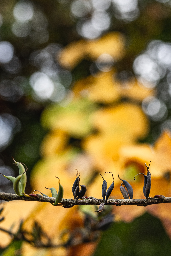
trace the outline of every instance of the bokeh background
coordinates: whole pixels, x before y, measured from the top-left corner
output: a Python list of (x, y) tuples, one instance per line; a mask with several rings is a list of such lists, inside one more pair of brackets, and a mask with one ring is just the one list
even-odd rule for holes
[[(171, 196), (170, 178), (171, 174), (171, 11), (171, 0), (127, 0), (123, 1), (111, 0), (40, 0), (28, 1), (2, 0), (0, 4), (0, 172), (6, 175), (17, 175), (17, 169), (13, 162), (13, 158), (27, 166), (28, 183), (26, 189), (27, 194), (35, 189), (47, 194), (45, 187), (59, 187), (55, 176), (59, 177), (64, 189), (64, 198), (72, 198), (72, 186), (78, 170), (82, 183), (88, 186), (86, 196), (101, 198), (102, 179), (100, 173), (106, 178), (109, 186), (112, 182), (112, 176), (104, 172), (113, 172), (115, 184), (111, 197), (122, 198), (119, 188), (121, 183), (117, 176), (128, 180), (134, 188), (134, 198), (144, 198), (142, 190), (144, 177), (138, 176), (134, 182), (134, 176), (140, 172), (146, 174), (145, 163), (151, 163), (152, 185), (150, 197), (159, 194)], [(46, 249), (41, 246), (33, 246), (23, 240), (16, 244), (5, 232), (0, 232), (0, 245), (2, 255), (38, 255), (124, 255), (164, 255), (171, 252), (171, 221), (169, 205), (158, 205), (145, 207), (129, 206), (106, 208), (103, 215), (95, 213), (96, 207), (75, 207), (70, 209), (34, 202), (10, 202), (3, 205), (5, 219), (0, 226), (17, 232), (21, 218), (24, 222), (24, 229), (35, 234), (35, 223), (39, 223), (54, 244), (67, 243), (63, 247)], [(0, 191), (13, 192), (12, 184), (2, 176), (0, 180)]]

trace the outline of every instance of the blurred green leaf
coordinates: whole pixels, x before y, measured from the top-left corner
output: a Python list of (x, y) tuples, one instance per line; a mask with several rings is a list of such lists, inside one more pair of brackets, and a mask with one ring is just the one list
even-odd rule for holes
[(170, 240), (165, 231), (160, 221), (156, 218), (147, 213), (144, 214), (144, 215), (136, 219), (131, 223), (117, 222), (113, 223), (109, 229), (103, 233), (101, 240), (98, 246), (94, 255), (93, 256), (111, 255), (120, 256), (124, 255), (125, 256), (144, 256), (144, 255), (148, 256), (161, 255), (159, 256), (166, 255), (171, 255), (171, 244)]

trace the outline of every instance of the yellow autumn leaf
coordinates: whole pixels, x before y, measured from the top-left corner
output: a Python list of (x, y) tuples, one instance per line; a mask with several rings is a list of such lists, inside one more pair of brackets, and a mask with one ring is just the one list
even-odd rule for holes
[(111, 72), (101, 72), (99, 73), (95, 76), (91, 76), (81, 80), (75, 83), (73, 87), (73, 91), (76, 96), (79, 95), (84, 95), (89, 99), (94, 102), (108, 103), (112, 103), (114, 101), (118, 100), (120, 96), (120, 84), (114, 78), (114, 71), (109, 71)]
[(22, 247), (22, 255), (27, 256), (33, 256), (37, 255), (44, 256), (55, 256), (53, 255), (67, 256), (67, 249), (62, 247), (56, 248), (38, 248), (34, 247), (30, 244), (25, 242), (23, 242)]
[(153, 177), (161, 177), (162, 173), (161, 170), (158, 165), (155, 161), (155, 152), (153, 148), (148, 144), (138, 144), (136, 145), (132, 145), (128, 146), (124, 145), (123, 146), (120, 150), (120, 156), (119, 160), (121, 168), (124, 169), (129, 168), (129, 166), (136, 166), (139, 170), (139, 172), (144, 172), (145, 168), (144, 162), (145, 163), (149, 164), (151, 160), (150, 172), (153, 174)]
[[(62, 220), (68, 213), (71, 209), (64, 208), (60, 206), (55, 207), (49, 203), (38, 203), (37, 201), (37, 204), (30, 214), (25, 220), (23, 226), (28, 232), (31, 232), (33, 228), (35, 220), (38, 224), (40, 224), (43, 230), (48, 236), (54, 244), (60, 244), (61, 242), (59, 228), (60, 224)], [(66, 250), (62, 249), (62, 255), (66, 255)], [(44, 250), (45, 255), (51, 255), (48, 251)], [(55, 250), (59, 253), (61, 250), (61, 248)]]
[(67, 145), (68, 139), (68, 137), (65, 132), (64, 132), (60, 130), (56, 130), (47, 134), (44, 138), (42, 142), (40, 151), (42, 156), (46, 158), (47, 157), (53, 155), (55, 155), (59, 153), (63, 150), (64, 150), (66, 145)]
[(58, 59), (61, 65), (65, 67), (65, 68), (72, 69), (85, 57), (89, 57), (93, 59), (97, 59), (98, 57), (104, 53), (107, 54), (112, 55), (110, 56), (114, 58), (114, 62), (120, 59), (124, 56), (125, 52), (125, 42), (124, 36), (120, 33), (116, 32), (112, 32), (103, 36), (99, 39), (91, 40), (82, 40), (75, 42), (73, 42), (64, 48), (61, 52), (58, 57)]
[(117, 133), (101, 134), (89, 136), (83, 143), (83, 147), (86, 152), (90, 155), (93, 160), (93, 162), (98, 169), (102, 170), (107, 168), (111, 163), (112, 162), (118, 160), (119, 156), (119, 151), (122, 145), (129, 145), (133, 143), (132, 137), (127, 136), (126, 137), (124, 133), (119, 132)]
[[(1, 228), (3, 228), (7, 230), (10, 230), (15, 233), (18, 229), (21, 221), (29, 216), (33, 210), (37, 202), (33, 202), (17, 201), (10, 201), (12, 202), (7, 202), (2, 204), (1, 206), (5, 208), (4, 209), (2, 213), (3, 214), (1, 215), (5, 217), (4, 221), (1, 222)], [(9, 235), (4, 232), (0, 232), (0, 247), (4, 247), (8, 245), (10, 242), (11, 241), (11, 237)]]
[(86, 53), (86, 41), (84, 40), (79, 40), (81, 41), (73, 42), (64, 48), (61, 52), (58, 57), (59, 57), (59, 61), (61, 65), (65, 67), (65, 68), (72, 69), (80, 62), (85, 55)]
[(170, 172), (171, 168), (171, 135), (169, 131), (164, 131), (155, 143), (154, 145), (155, 157), (154, 161), (155, 161), (160, 169), (164, 172)]
[(69, 187), (72, 178), (74, 179), (76, 172), (77, 171), (73, 169), (71, 173), (66, 171), (70, 162), (77, 154), (77, 152), (73, 150), (66, 150), (66, 151), (56, 156), (57, 155), (50, 156), (38, 162), (33, 169), (31, 174), (32, 186), (35, 189), (39, 190), (44, 193), (46, 194), (47, 190), (46, 191), (45, 187), (51, 188), (49, 187), (54, 187), (58, 189), (58, 180), (54, 177), (56, 176), (60, 178), (61, 184), (61, 185), (66, 184), (66, 187), (64, 187), (64, 197), (67, 198), (73, 197), (72, 196), (71, 184)]
[(155, 94), (155, 93), (154, 89), (152, 89), (139, 82), (138, 80), (134, 78), (135, 79), (131, 79), (131, 81), (128, 81), (121, 84), (123, 86), (120, 86), (120, 96), (128, 98), (135, 100), (141, 101), (147, 97), (154, 96)]
[(134, 100), (141, 101), (147, 97), (152, 96), (154, 96), (155, 92), (154, 89), (150, 89), (146, 87), (137, 80), (135, 79), (130, 80), (132, 81), (127, 82), (123, 82), (119, 81), (116, 77), (117, 73), (113, 69), (108, 72), (100, 72), (94, 76), (90, 76), (80, 80), (75, 83), (72, 89), (73, 92), (75, 97), (79, 97), (83, 96), (95, 102), (98, 102), (108, 104), (118, 100), (121, 98), (129, 98)]
[(150, 168), (152, 173), (153, 173), (153, 177), (162, 177), (166, 174), (170, 172), (171, 168), (171, 136), (169, 132), (168, 131), (164, 131), (157, 140), (152, 148), (150, 145), (146, 144), (126, 146), (125, 145), (121, 148), (120, 153), (120, 165), (124, 168), (132, 163), (137, 163), (141, 165), (145, 162), (149, 163), (151, 161), (152, 163)]
[(117, 32), (111, 32), (101, 37), (100, 39), (90, 40), (87, 42), (87, 46), (86, 49), (88, 54), (94, 59), (98, 58), (101, 54), (105, 53), (111, 55), (114, 59), (115, 61), (120, 59), (124, 56), (125, 52), (125, 39), (123, 35), (121, 33)]
[(128, 103), (122, 103), (115, 107), (111, 107), (97, 111), (96, 111), (92, 117), (92, 122), (95, 128), (105, 133), (112, 134), (116, 133), (116, 134), (127, 137), (131, 137), (134, 142), (137, 138), (142, 138), (147, 135), (148, 130), (149, 130), (148, 120), (147, 118), (140, 107), (136, 105)]

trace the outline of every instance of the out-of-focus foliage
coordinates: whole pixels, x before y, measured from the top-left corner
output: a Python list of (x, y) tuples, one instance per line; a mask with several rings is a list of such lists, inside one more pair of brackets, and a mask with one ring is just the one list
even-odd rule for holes
[[(134, 198), (143, 198), (143, 177), (138, 176), (134, 182), (133, 177), (140, 172), (146, 174), (145, 163), (151, 162), (150, 171), (152, 175), (151, 197), (158, 193), (170, 197), (171, 143), (170, 131), (171, 127), (170, 113), (171, 91), (171, 38), (170, 33), (171, 1), (147, 1), (129, 0), (125, 1), (105, 0), (87, 0), (61, 1), (57, 0), (39, 1), (6, 1), (0, 3), (0, 101), (1, 105), (0, 126), (1, 172), (6, 175), (13, 174), (11, 167), (12, 157), (28, 166), (30, 182), (27, 187), (28, 192), (35, 189), (47, 194), (44, 187), (59, 187), (55, 176), (59, 177), (64, 190), (64, 198), (72, 198), (72, 187), (77, 171), (80, 173), (81, 185), (87, 185), (86, 196), (101, 198), (102, 179), (98, 173), (102, 174), (110, 185), (112, 181), (111, 175), (104, 172), (113, 172), (115, 185), (111, 197), (121, 198), (119, 176), (129, 181), (134, 191)], [(124, 254), (127, 229), (132, 224), (114, 223), (111, 229), (101, 236), (101, 231), (109, 225), (113, 220), (129, 222), (134, 220), (132, 227), (142, 225), (137, 218), (147, 211), (161, 220), (169, 237), (171, 237), (170, 205), (156, 205), (145, 207), (129, 206), (106, 208), (104, 216), (95, 212), (96, 207), (77, 207), (66, 209), (45, 203), (25, 202), (12, 202), (5, 205), (5, 218), (0, 227), (18, 232), (20, 220), (24, 219), (23, 228), (36, 235), (35, 223), (39, 223), (54, 244), (66, 243), (65, 248), (35, 248), (24, 241), (21, 246), (22, 255), (34, 255), (40, 253), (44, 255), (92, 255), (101, 239), (98, 250), (104, 254), (108, 252), (104, 243), (109, 243), (109, 249), (115, 238), (115, 248)], [(155, 246), (153, 239), (143, 240), (141, 236), (135, 236), (134, 244), (140, 254), (133, 253), (130, 245), (130, 255), (148, 255), (145, 249), (150, 242), (150, 250), (159, 253)], [(0, 232), (1, 246), (7, 246), (11, 241), (9, 235)], [(120, 234), (115, 233), (114, 227), (123, 229)], [(7, 185), (2, 177), (2, 192)], [(12, 244), (6, 251), (19, 248)], [(148, 224), (143, 233), (148, 233), (151, 228)], [(157, 232), (164, 234), (163, 228), (158, 227)], [(150, 217), (152, 222), (157, 220), (146, 215), (146, 222)], [(7, 187), (8, 192), (13, 190)], [(157, 240), (157, 245), (161, 246)]]
[[(161, 255), (167, 254), (171, 252), (170, 241), (167, 236), (160, 222), (155, 218), (148, 214), (144, 214), (143, 217), (135, 219), (132, 223), (114, 223), (110, 229), (104, 232), (102, 240), (99, 245), (95, 254), (99, 256), (103, 255), (103, 249), (105, 246), (107, 255), (114, 255), (118, 256), (122, 254), (126, 256), (135, 255), (145, 255), (149, 256), (154, 254)], [(158, 244), (162, 243), (165, 245), (164, 248), (158, 246)], [(112, 243), (107, 242), (112, 239)], [(123, 240), (126, 243), (122, 243)]]

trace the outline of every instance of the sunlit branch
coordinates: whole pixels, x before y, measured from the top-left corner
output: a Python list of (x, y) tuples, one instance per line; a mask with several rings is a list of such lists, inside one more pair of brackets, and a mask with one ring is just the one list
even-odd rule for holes
[[(106, 204), (109, 205), (121, 206), (122, 205), (130, 205), (145, 206), (153, 204), (166, 203), (171, 203), (171, 197), (164, 197), (163, 195), (159, 195), (154, 197), (150, 197), (147, 199), (108, 199)], [(31, 201), (46, 202), (53, 203), (55, 202), (55, 198), (53, 197), (43, 196), (39, 194), (35, 194), (19, 196), (15, 194), (0, 192), (0, 200), (10, 201), (17, 200)], [(62, 201), (57, 205), (67, 208), (71, 207), (75, 205), (100, 205), (103, 201), (103, 199), (99, 199), (92, 197), (87, 197), (89, 198), (77, 199), (62, 199)]]

